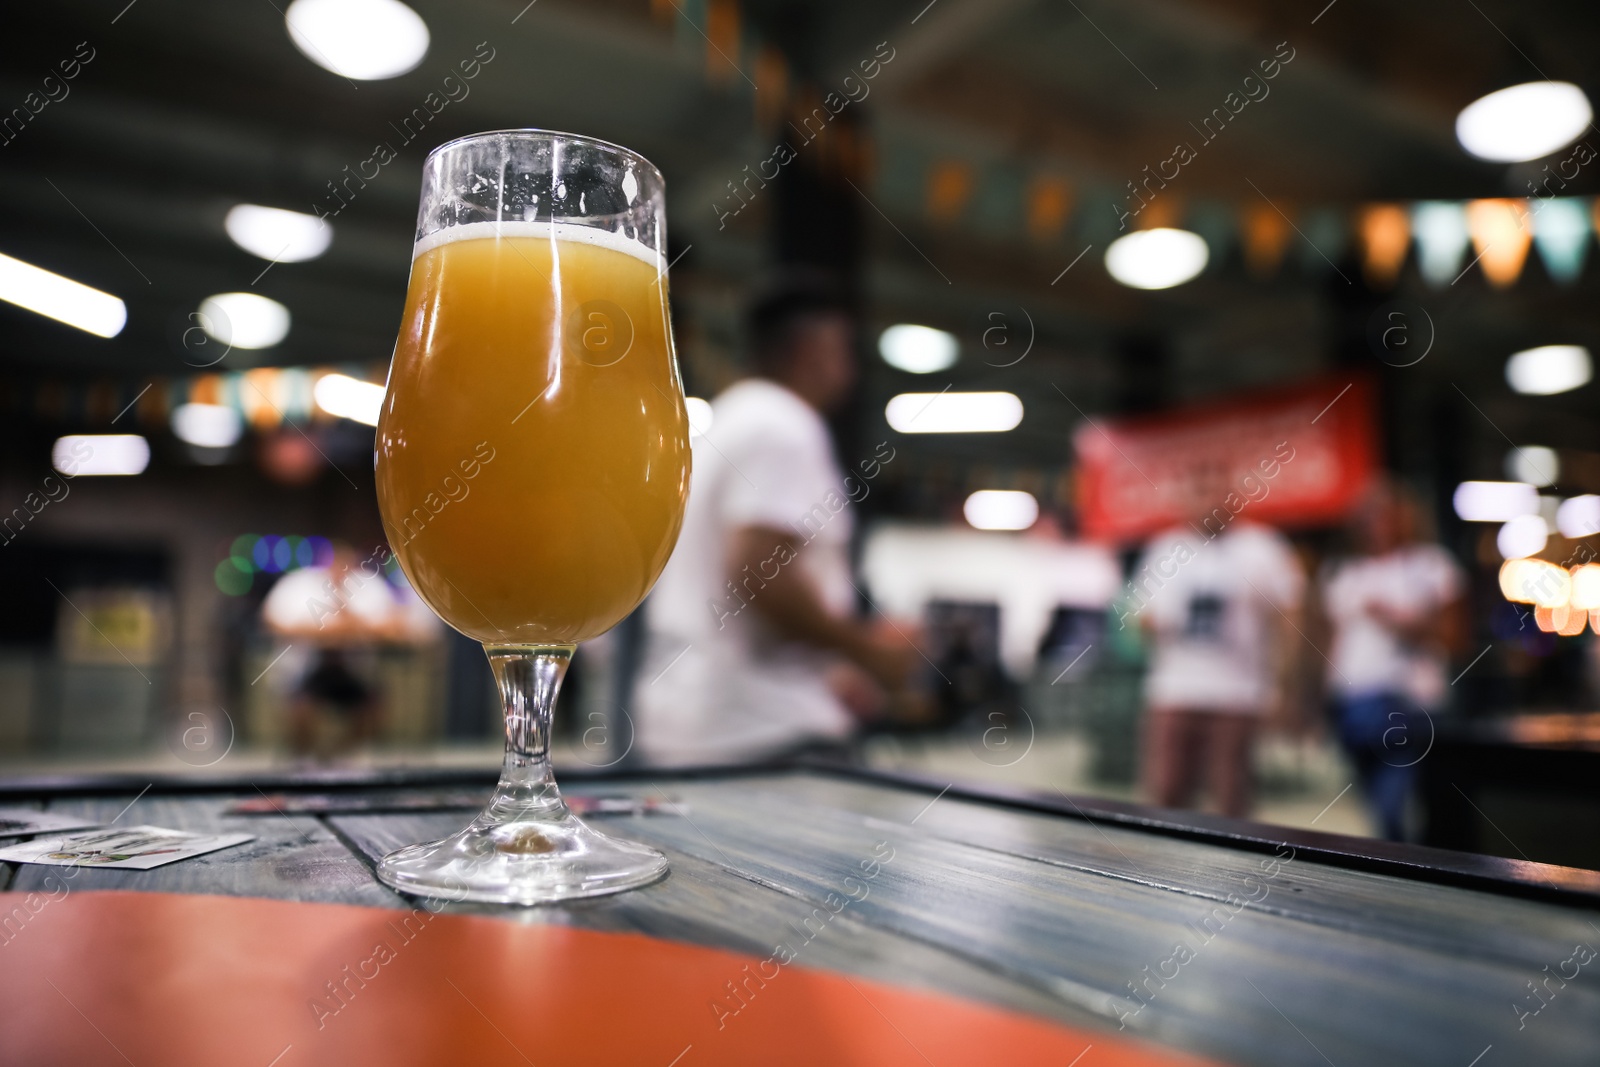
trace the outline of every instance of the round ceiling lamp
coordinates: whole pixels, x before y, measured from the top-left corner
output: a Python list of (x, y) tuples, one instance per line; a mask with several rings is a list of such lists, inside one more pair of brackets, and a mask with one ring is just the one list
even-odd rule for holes
[(398, 0), (294, 0), (284, 15), (291, 41), (313, 62), (343, 77), (359, 80), (378, 80), (396, 77), (415, 68), (426, 55), (431, 38), (427, 26), (419, 14)]
[(242, 437), (243, 421), (239, 413), (229, 406), (206, 403), (191, 402), (179, 405), (173, 410), (170, 421), (173, 432), (180, 440), (197, 447), (217, 449), (232, 447)]
[(1516, 392), (1528, 395), (1553, 395), (1572, 390), (1588, 383), (1592, 376), (1592, 361), (1588, 349), (1579, 345), (1562, 344), (1541, 346), (1520, 351), (1509, 357), (1505, 370), (1506, 381)]
[(1106, 270), (1116, 280), (1126, 286), (1147, 290), (1166, 289), (1187, 282), (1201, 273), (1209, 260), (1209, 249), (1204, 239), (1196, 233), (1174, 228), (1157, 228), (1130, 233), (1119, 238), (1108, 247), (1105, 257)]
[(1525, 558), (1543, 550), (1548, 541), (1548, 528), (1544, 519), (1537, 515), (1525, 515), (1510, 520), (1503, 524), (1497, 534), (1496, 542), (1498, 550), (1505, 560)]
[(918, 374), (931, 373), (947, 369), (955, 364), (959, 355), (959, 342), (955, 336), (945, 331), (926, 326), (910, 324), (896, 324), (885, 329), (879, 339), (879, 351), (884, 362), (895, 369)]
[(1560, 468), (1559, 456), (1555, 450), (1544, 446), (1515, 446), (1507, 453), (1504, 463), (1507, 476), (1514, 482), (1524, 482), (1540, 488), (1552, 486), (1559, 480)]
[(277, 262), (300, 262), (316, 258), (326, 251), (331, 241), (331, 226), (317, 216), (290, 210), (250, 204), (238, 204), (229, 210), (225, 219), (225, 231), (238, 247), (261, 258)]
[(281, 342), (289, 331), (291, 319), (289, 310), (279, 302), (256, 294), (241, 292), (216, 294), (203, 300), (198, 309), (198, 322), (209, 336), (233, 348), (246, 349), (269, 348)]
[(1566, 82), (1538, 81), (1511, 86), (1486, 95), (1464, 108), (1456, 119), (1456, 134), (1461, 144), (1471, 155), (1494, 162), (1520, 162), (1542, 158), (1568, 145), (1580, 135), (1594, 117), (1587, 95), (1577, 85)]

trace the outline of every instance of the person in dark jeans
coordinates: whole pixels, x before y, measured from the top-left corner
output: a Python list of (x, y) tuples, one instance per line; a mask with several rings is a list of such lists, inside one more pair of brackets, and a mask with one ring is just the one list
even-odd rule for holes
[(1419, 762), (1425, 757), (1432, 738), (1431, 714), (1442, 706), (1447, 691), (1445, 662), (1459, 642), (1465, 576), (1453, 557), (1422, 534), (1422, 514), (1411, 496), (1395, 483), (1381, 482), (1370, 492), (1357, 517), (1358, 555), (1337, 565), (1327, 578), (1324, 602), (1335, 631), (1328, 680), (1339, 738), (1367, 794), (1380, 830), (1388, 840), (1404, 840), (1406, 805)]
[(1426, 752), (1431, 733), (1424, 712), (1412, 706), (1406, 698), (1396, 693), (1374, 693), (1340, 700), (1335, 709), (1339, 741), (1351, 763), (1366, 794), (1383, 838), (1394, 841), (1405, 840), (1404, 815), (1416, 772), (1414, 768)]

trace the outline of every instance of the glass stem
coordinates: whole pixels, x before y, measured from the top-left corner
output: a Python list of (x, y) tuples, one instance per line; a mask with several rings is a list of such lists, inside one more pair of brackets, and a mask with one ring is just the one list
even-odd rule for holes
[(549, 756), (553, 708), (576, 646), (484, 645), (502, 700), (505, 724), (505, 755), (499, 783), (486, 813), (496, 819), (563, 818), (569, 814), (556, 786)]

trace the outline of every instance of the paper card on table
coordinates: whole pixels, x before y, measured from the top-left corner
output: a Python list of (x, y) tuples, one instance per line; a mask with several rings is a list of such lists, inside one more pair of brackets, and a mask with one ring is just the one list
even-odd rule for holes
[(0, 860), (12, 862), (145, 870), (254, 840), (253, 835), (240, 833), (220, 834), (198, 834), (150, 826), (136, 826), (124, 828), (108, 828), (81, 833), (50, 836), (0, 849)]
[(56, 833), (99, 825), (95, 820), (60, 813), (21, 808), (0, 808), (0, 837), (45, 833)]

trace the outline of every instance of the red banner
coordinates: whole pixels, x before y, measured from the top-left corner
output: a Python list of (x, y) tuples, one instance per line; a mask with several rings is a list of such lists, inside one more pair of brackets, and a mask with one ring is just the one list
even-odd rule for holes
[(1092, 419), (1078, 427), (1073, 441), (1079, 462), (1077, 489), (1080, 524), (1086, 537), (1110, 540), (1136, 539), (1180, 523), (1212, 517), (1215, 526), (1240, 517), (1282, 526), (1313, 526), (1344, 520), (1375, 474), (1378, 453), (1371, 382), (1363, 377), (1339, 377), (1152, 416), (1110, 421)]

